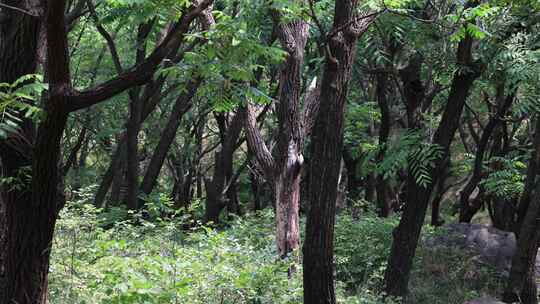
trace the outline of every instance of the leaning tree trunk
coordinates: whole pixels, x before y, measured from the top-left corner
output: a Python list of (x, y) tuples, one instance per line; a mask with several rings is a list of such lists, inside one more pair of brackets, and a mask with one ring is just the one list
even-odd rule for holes
[(484, 155), (488, 146), (491, 137), (494, 131), (500, 123), (510, 108), (514, 99), (514, 95), (510, 94), (506, 98), (503, 96), (504, 92), (504, 85), (501, 85), (498, 89), (497, 103), (499, 107), (496, 113), (489, 121), (483, 131), (478, 146), (475, 157), (473, 172), (472, 176), (460, 194), (460, 216), (459, 218), (460, 222), (470, 222), (475, 213), (477, 208), (475, 208), (469, 204), (469, 198), (482, 179), (484, 162)]
[(354, 0), (336, 2), (333, 26), (329, 35), (328, 45), (321, 87), (319, 113), (316, 117), (312, 135), (310, 169), (309, 189), (308, 193), (309, 211), (307, 219), (305, 240), (303, 249), (304, 257), (303, 263), (304, 303), (309, 304), (329, 304), (336, 303), (333, 272), (334, 226), (338, 183), (340, 172), (341, 157), (343, 146), (344, 114), (349, 82), (351, 77), (351, 71), (355, 56), (357, 39), (363, 34), (374, 19), (377, 14), (367, 14), (359, 15), (355, 12), (358, 2)]
[(150, 195), (156, 185), (158, 177), (171, 145), (172, 145), (178, 129), (181, 123), (183, 115), (193, 106), (191, 101), (197, 90), (202, 80), (198, 79), (187, 84), (187, 91), (178, 96), (176, 100), (166, 125), (162, 132), (158, 143), (153, 153), (142, 182), (141, 185), (141, 191), (146, 195)]
[[(435, 162), (429, 173), (430, 181), (429, 185), (421, 185), (417, 183), (413, 175), (409, 172), (407, 183), (407, 199), (401, 220), (393, 233), (393, 241), (385, 275), (385, 290), (389, 296), (407, 296), (409, 277), (419, 238), (433, 188), (439, 178), (438, 174), (444, 165), (444, 159), (448, 156), (451, 142), (458, 127), (461, 114), (467, 97), (474, 81), (480, 75), (479, 70), (472, 58), (472, 38), (467, 35), (459, 44), (457, 52), (457, 60), (459, 64), (468, 68), (458, 70), (454, 75), (446, 106), (440, 123), (433, 138), (433, 143), (441, 148), (443, 153), (442, 158)], [(473, 5), (478, 5), (475, 1)]]
[[(506, 289), (502, 299), (508, 303), (512, 303), (517, 302), (527, 304), (538, 304), (536, 279), (535, 278), (536, 259), (538, 251), (540, 238), (540, 182), (537, 171), (528, 171), (527, 180), (533, 181), (534, 185), (534, 189), (531, 187), (526, 188), (521, 198), (527, 200), (532, 196), (522, 223), (520, 227), (516, 252), (513, 257), (511, 270)], [(534, 151), (531, 156), (529, 165), (540, 163), (540, 117), (536, 116), (536, 129), (534, 139)]]

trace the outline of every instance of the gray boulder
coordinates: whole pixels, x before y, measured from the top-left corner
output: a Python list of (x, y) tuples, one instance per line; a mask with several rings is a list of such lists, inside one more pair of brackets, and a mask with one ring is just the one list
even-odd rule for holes
[[(474, 259), (479, 263), (488, 265), (495, 268), (504, 277), (508, 276), (510, 272), (512, 258), (516, 248), (516, 238), (513, 233), (499, 230), (485, 225), (461, 223), (454, 223), (443, 226), (447, 232), (423, 240), (428, 247), (462, 248), (469, 251)], [(536, 262), (536, 272), (538, 277), (540, 277), (540, 256), (538, 256)]]
[(483, 298), (474, 299), (466, 302), (463, 304), (506, 304), (493, 298), (489, 297), (481, 297)]

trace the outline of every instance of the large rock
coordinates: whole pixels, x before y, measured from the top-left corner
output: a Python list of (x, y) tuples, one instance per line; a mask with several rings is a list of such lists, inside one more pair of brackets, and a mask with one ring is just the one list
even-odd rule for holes
[(493, 298), (487, 297), (483, 297), (481, 298), (480, 298), (468, 301), (463, 304), (506, 304)]
[[(453, 223), (444, 226), (448, 233), (443, 233), (425, 240), (425, 244), (429, 247), (445, 247), (460, 248), (470, 251), (476, 261), (480, 263), (489, 265), (495, 268), (503, 277), (507, 277), (510, 272), (512, 258), (516, 248), (516, 236), (512, 233), (499, 230), (485, 225), (461, 223)], [(536, 264), (536, 271), (537, 277), (540, 277), (540, 257), (537, 257)]]

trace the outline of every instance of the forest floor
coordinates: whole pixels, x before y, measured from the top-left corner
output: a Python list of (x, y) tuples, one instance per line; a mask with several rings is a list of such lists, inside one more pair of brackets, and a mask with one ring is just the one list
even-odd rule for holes
[[(191, 224), (189, 215), (166, 220), (157, 218), (151, 221), (142, 221), (135, 215), (127, 216), (121, 209), (113, 209), (105, 215), (86, 205), (71, 204), (62, 213), (55, 236), (50, 278), (51, 304), (70, 303), (146, 303), (184, 303), (191, 304), (246, 303), (255, 304), (302, 303), (302, 290), (301, 267), (291, 280), (287, 279), (286, 270), (294, 259), (282, 261), (276, 259), (273, 228), (274, 224), (271, 209), (239, 219), (234, 217), (220, 230)], [(468, 300), (488, 295), (495, 296), (499, 294), (505, 280), (500, 270), (488, 263), (479, 263), (478, 254), (457, 244), (447, 246), (449, 242), (441, 241), (448, 232), (447, 228), (434, 228), (426, 226), (423, 232), (423, 242), (418, 251), (410, 284), (411, 295), (405, 303), (426, 304), (461, 304)], [(397, 223), (397, 218), (380, 219), (371, 214), (364, 214), (358, 221), (347, 214), (340, 214), (336, 224), (336, 246), (335, 251), (338, 303), (353, 304), (397, 303), (397, 301), (383, 301), (379, 295), (386, 261), (391, 243), (391, 232)], [(191, 225), (198, 228), (185, 229)]]

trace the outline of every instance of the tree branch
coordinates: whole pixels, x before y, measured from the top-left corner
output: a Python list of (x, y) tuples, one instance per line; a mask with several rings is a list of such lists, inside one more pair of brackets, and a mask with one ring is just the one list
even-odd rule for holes
[(201, 14), (212, 2), (212, 0), (204, 0), (200, 5), (190, 7), (174, 25), (163, 41), (144, 62), (136, 66), (108, 81), (93, 88), (81, 92), (73, 91), (68, 97), (67, 111), (71, 112), (86, 108), (108, 99), (115, 95), (123, 92), (128, 89), (148, 82), (153, 76), (159, 65), (165, 57), (180, 46), (184, 39), (185, 35), (188, 31), (193, 20)]
[(252, 151), (261, 167), (265, 173), (270, 176), (273, 175), (274, 170), (275, 166), (275, 162), (271, 154), (262, 137), (262, 135), (257, 125), (256, 115), (254, 106), (248, 102), (246, 105), (246, 112), (245, 131), (249, 149)]
[(40, 17), (39, 15), (32, 13), (28, 11), (24, 10), (23, 9), (12, 6), (2, 3), (0, 3), (0, 7), (16, 11), (33, 17)]

